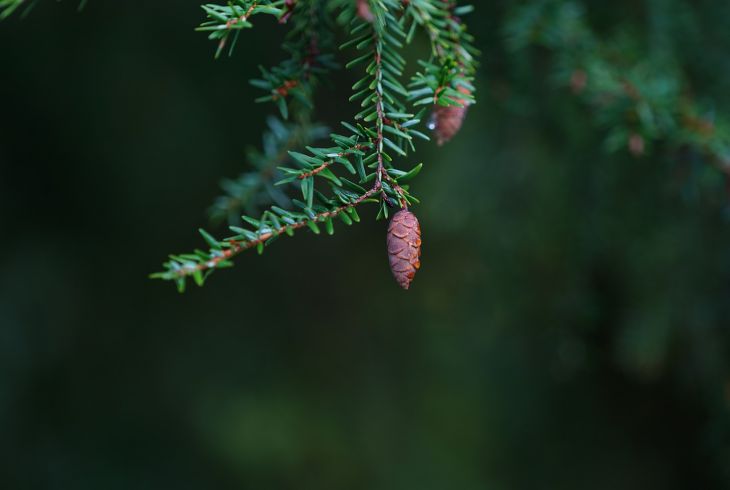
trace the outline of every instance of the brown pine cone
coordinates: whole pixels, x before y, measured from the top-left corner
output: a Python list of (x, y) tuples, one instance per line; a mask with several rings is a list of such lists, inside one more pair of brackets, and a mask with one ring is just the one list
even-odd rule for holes
[[(452, 139), (455, 134), (459, 131), (465, 118), (468, 106), (468, 102), (463, 99), (455, 99), (463, 106), (444, 106), (438, 105), (433, 110), (429, 124), (429, 128), (434, 131), (438, 145), (440, 146)], [(463, 94), (469, 95), (470, 91), (464, 87), (460, 86), (456, 89)]]
[(421, 240), (421, 234), (420, 225), (415, 215), (407, 210), (402, 210), (393, 215), (388, 228), (387, 245), (390, 268), (396, 280), (401, 287), (407, 290), (420, 266)]

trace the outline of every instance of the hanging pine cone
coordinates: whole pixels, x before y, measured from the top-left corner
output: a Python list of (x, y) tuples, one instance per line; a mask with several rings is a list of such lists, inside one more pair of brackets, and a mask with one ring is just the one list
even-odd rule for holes
[(388, 228), (387, 245), (390, 268), (396, 280), (401, 287), (407, 290), (420, 266), (421, 240), (421, 234), (420, 225), (415, 215), (407, 210), (400, 210), (392, 218)]
[[(463, 106), (444, 106), (438, 105), (433, 110), (429, 124), (429, 128), (434, 131), (438, 145), (440, 146), (452, 139), (455, 134), (459, 131), (465, 118), (467, 110), (468, 102), (463, 99), (455, 99)], [(469, 96), (471, 92), (466, 87), (458, 86), (457, 91)]]

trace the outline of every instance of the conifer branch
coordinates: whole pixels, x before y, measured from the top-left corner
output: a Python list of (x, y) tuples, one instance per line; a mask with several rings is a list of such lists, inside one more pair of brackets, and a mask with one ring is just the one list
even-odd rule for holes
[(411, 92), (409, 98), (417, 105), (464, 106), (475, 102), (473, 95), (475, 89), (472, 83), (476, 67), (476, 58), (478, 51), (473, 45), (473, 38), (468, 32), (460, 17), (472, 11), (472, 6), (459, 6), (453, 0), (414, 0), (409, 3), (409, 12), (413, 23), (409, 36), (413, 35), (415, 25), (421, 25), (426, 32), (431, 42), (432, 56), (428, 62), (421, 62), (423, 70), (414, 76), (410, 85)]
[[(471, 81), (475, 65), (469, 37), (456, 14), (466, 9), (446, 0), (231, 0), (226, 5), (212, 4), (201, 5), (208, 18), (198, 29), (217, 42), (216, 57), (227, 47), (232, 51), (242, 30), (253, 27), (251, 19), (258, 14), (272, 15), (282, 24), (293, 25), (284, 49), (290, 57), (271, 69), (261, 69), (262, 77), (251, 82), (269, 93), (256, 101), (274, 101), (285, 120), (290, 116), (289, 99), (294, 100), (295, 125), (270, 120), (263, 154), (251, 153), (250, 158), (255, 170), (242, 174), (236, 181), (224, 181), (226, 194), (215, 202), (211, 214), (218, 217), (256, 208), (264, 202), (276, 202), (257, 219), (244, 214), (241, 218), (249, 227), (229, 226), (234, 236), (218, 240), (204, 230), (199, 231), (210, 248), (189, 254), (171, 255), (162, 272), (152, 274), (153, 278), (175, 281), (180, 291), (185, 289), (186, 278), (191, 277), (200, 286), (214, 270), (231, 266), (231, 258), (254, 247), (261, 254), (265, 247), (280, 236), (305, 227), (318, 234), (323, 223), (328, 234), (334, 233), (333, 218), (339, 217), (347, 225), (360, 220), (355, 207), (367, 202), (380, 203), (378, 218), (387, 218), (391, 207), (403, 207), (409, 226), (418, 220), (405, 208), (418, 202), (404, 183), (418, 174), (424, 165), (419, 164), (406, 171), (393, 166), (394, 158), (405, 157), (415, 149), (414, 138), (429, 140), (428, 136), (414, 128), (421, 123), (423, 111), (417, 115), (407, 111), (403, 98), (420, 104), (418, 92), (431, 91), (429, 99), (435, 104), (463, 106), (473, 101)], [(340, 49), (354, 48), (360, 53), (347, 64), (348, 69), (365, 64), (365, 75), (353, 85), (352, 101), (359, 101), (362, 109), (354, 118), (354, 123), (342, 123), (349, 134), (330, 134), (334, 147), (314, 147), (307, 144), (320, 138), (323, 127), (310, 124), (314, 87), (321, 75), (337, 66), (331, 53), (333, 20), (350, 26), (349, 38)], [(417, 26), (423, 27), (431, 39), (435, 64), (422, 63), (426, 70), (413, 81), (414, 90), (406, 89), (401, 81), (406, 62), (398, 50), (411, 41)], [(297, 185), (302, 192), (302, 200), (287, 197), (284, 192), (274, 189), (273, 180), (281, 177), (276, 185)], [(0, 0), (0, 18), (8, 16), (26, 0)], [(397, 249), (403, 240), (420, 251), (420, 234), (409, 233), (390, 242)], [(408, 255), (409, 285), (417, 266), (416, 255)], [(360, 180), (354, 182), (341, 175), (343, 169)], [(293, 150), (303, 144), (307, 153)], [(321, 191), (326, 186), (331, 192), (328, 197)], [(404, 29), (411, 20), (408, 34)]]
[[(196, 250), (193, 254), (172, 255), (161, 273), (153, 274), (153, 278), (175, 281), (180, 291), (184, 290), (186, 278), (190, 277), (200, 286), (214, 270), (233, 266), (231, 259), (243, 252), (254, 248), (260, 253), (278, 237), (306, 228), (318, 234), (323, 224), (329, 235), (334, 233), (334, 217), (349, 225), (359, 220), (356, 207), (369, 201), (380, 205), (378, 217), (388, 218), (390, 207), (406, 208), (419, 201), (409, 193), (407, 181), (418, 175), (424, 165), (419, 164), (407, 171), (395, 168), (393, 162), (415, 150), (414, 139), (429, 140), (428, 136), (414, 128), (421, 123), (421, 115), (409, 113), (402, 99), (412, 99), (413, 94), (400, 83), (406, 61), (398, 51), (411, 39), (404, 29), (409, 3), (398, 0), (372, 0), (367, 4), (369, 15), (364, 18), (355, 11), (355, 1), (328, 0), (326, 9), (317, 9), (326, 2), (318, 0), (291, 2), (256, 2), (240, 0), (233, 5), (205, 8), (211, 19), (203, 26), (219, 44), (217, 54), (233, 30), (250, 27), (249, 18), (256, 13), (268, 13), (295, 24), (296, 37), (290, 48), (291, 60), (264, 72), (264, 78), (253, 83), (271, 93), (262, 99), (275, 101), (285, 117), (289, 108), (282, 100), (313, 79), (315, 64), (311, 61), (320, 54), (322, 32), (312, 36), (313, 24), (329, 22), (319, 17), (323, 12), (331, 15), (333, 4), (341, 7), (336, 19), (349, 25), (349, 39), (340, 49), (356, 48), (357, 54), (345, 67), (352, 68), (365, 65), (364, 74), (352, 87), (354, 92), (350, 100), (359, 102), (362, 108), (351, 123), (342, 122), (347, 134), (330, 133), (333, 147), (305, 147), (307, 152), (288, 150), (288, 157), (295, 166), (277, 166), (276, 171), (284, 176), (276, 185), (297, 185), (302, 194), (302, 200), (292, 199), (269, 208), (257, 219), (245, 215), (241, 217), (247, 227), (230, 226), (233, 236), (219, 240), (204, 230), (199, 231), (209, 246), (209, 251)], [(454, 88), (469, 82), (474, 64), (460, 63), (449, 67)], [(452, 32), (449, 42), (442, 42), (443, 61), (466, 58), (455, 51), (458, 45)], [(273, 176), (272, 163), (282, 160), (282, 150), (271, 151), (258, 170)], [(434, 0), (417, 0), (439, 6), (445, 18), (453, 14), (453, 3)], [(308, 100), (302, 100), (298, 110), (304, 119), (308, 118)], [(281, 139), (279, 148), (289, 148), (289, 142)], [(318, 66), (325, 66), (329, 61), (318, 58)], [(343, 170), (356, 182), (341, 175)], [(427, 25), (413, 22), (412, 26)], [(322, 191), (329, 188), (329, 196)]]
[(216, 240), (201, 228), (201, 234), (211, 247), (210, 253), (198, 250), (194, 253), (170, 257), (170, 261), (165, 264), (167, 270), (164, 272), (152, 274), (151, 279), (175, 280), (180, 293), (185, 291), (187, 277), (191, 277), (201, 287), (212, 271), (233, 266), (231, 259), (245, 251), (256, 247), (261, 254), (265, 246), (283, 234), (293, 236), (295, 230), (308, 227), (317, 234), (321, 233), (317, 223), (325, 223), (329, 232), (332, 227), (332, 219), (339, 215), (345, 223), (350, 223), (354, 220), (359, 221), (355, 207), (371, 198), (378, 191), (373, 188), (348, 203), (329, 210), (310, 215), (295, 214), (275, 208), (276, 212), (282, 214), (281, 220), (286, 224), (281, 224), (275, 214), (268, 214), (275, 227), (263, 226), (268, 221), (262, 220), (259, 224), (259, 229), (255, 232), (241, 228), (231, 227), (235, 231), (240, 231), (240, 235), (221, 241)]
[(250, 20), (254, 16), (260, 14), (272, 15), (279, 19), (287, 13), (285, 0), (231, 0), (226, 5), (206, 4), (201, 6), (206, 13), (209, 20), (196, 29), (203, 32), (209, 32), (209, 39), (218, 41), (218, 44), (215, 57), (219, 57), (228, 44), (231, 36), (234, 36), (230, 49), (234, 47), (241, 30), (254, 27)]

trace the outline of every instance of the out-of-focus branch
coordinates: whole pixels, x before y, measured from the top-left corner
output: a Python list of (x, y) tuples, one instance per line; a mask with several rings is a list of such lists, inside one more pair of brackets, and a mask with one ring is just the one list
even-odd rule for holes
[(665, 52), (658, 56), (641, 47), (640, 43), (625, 36), (610, 40), (595, 36), (588, 23), (581, 3), (549, 0), (531, 3), (517, 10), (506, 26), (509, 45), (514, 51), (532, 45), (538, 45), (551, 50), (556, 66), (556, 77), (593, 108), (596, 121), (607, 130), (606, 146), (611, 152), (623, 148), (638, 157), (650, 151), (654, 143), (661, 141), (675, 147), (689, 147), (704, 155), (708, 161), (725, 174), (730, 176), (730, 126), (696, 100), (679, 63)]

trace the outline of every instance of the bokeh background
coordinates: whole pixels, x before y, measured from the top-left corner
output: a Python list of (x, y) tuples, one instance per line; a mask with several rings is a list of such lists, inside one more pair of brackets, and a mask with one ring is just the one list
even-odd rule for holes
[[(424, 203), (416, 208), (424, 233), (423, 268), (407, 294), (391, 280), (385, 253), (385, 225), (364, 209), (360, 226), (340, 227), (333, 238), (303, 233), (270, 248), (264, 256), (243, 255), (233, 270), (215, 274), (205, 287), (179, 295), (172, 285), (146, 279), (167, 255), (201, 245), (196, 229), (207, 224), (206, 212), (224, 176), (233, 177), (245, 168), (244, 148), (258, 144), (269, 106), (254, 104), (248, 78), (280, 59), (283, 30), (265, 18), (243, 36), (233, 58), (213, 61), (213, 45), (192, 30), (203, 18), (197, 1), (92, 0), (80, 14), (72, 2), (41, 2), (25, 20), (16, 16), (0, 24), (0, 461), (0, 487), (8, 489), (463, 489), (730, 489), (730, 377), (729, 366), (730, 229), (722, 199), (711, 198), (678, 168), (676, 152), (655, 150), (638, 159), (625, 150), (608, 153), (591, 109), (553, 80), (549, 52), (538, 49), (518, 55), (506, 48), (503, 24), (513, 2), (479, 2), (469, 22), (483, 53), (479, 103), (470, 110), (463, 132), (448, 146), (422, 145), (417, 161), (427, 164), (413, 187)], [(626, 22), (639, 32), (653, 21), (642, 5), (687, 3), (682, 56), (699, 67), (705, 45), (730, 47), (724, 28), (730, 18), (725, 1), (680, 2), (589, 2), (589, 16), (601, 30)], [(730, 89), (730, 59), (717, 55), (692, 73), (704, 97), (715, 98), (721, 114)], [(333, 75), (333, 89), (320, 99), (318, 114), (331, 124), (353, 113), (344, 103), (352, 73)]]

